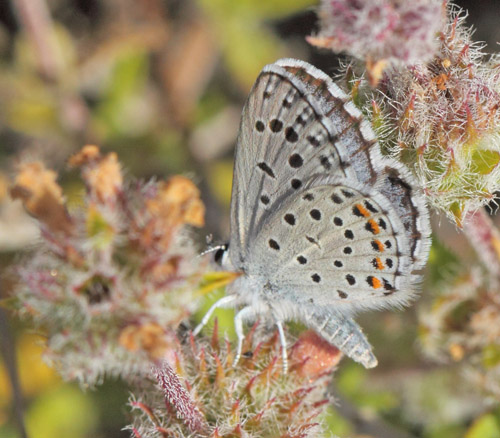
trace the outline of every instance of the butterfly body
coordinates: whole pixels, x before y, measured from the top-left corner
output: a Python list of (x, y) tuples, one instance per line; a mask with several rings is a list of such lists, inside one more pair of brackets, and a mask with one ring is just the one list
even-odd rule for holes
[(315, 330), (349, 356), (367, 367), (375, 366), (377, 362), (363, 333), (352, 317), (359, 311), (403, 306), (413, 298), (420, 278), (418, 271), (424, 266), (428, 253), (430, 229), (424, 199), (411, 175), (394, 160), (382, 156), (371, 127), (345, 93), (325, 74), (307, 63), (287, 58), (265, 67), (254, 85), (243, 111), (236, 153), (231, 206), (231, 232), (229, 248), (222, 267), (242, 274), (228, 289), (228, 294), (219, 305), (241, 307), (235, 319), (241, 355), (242, 321), (264, 316), (276, 321), (284, 345), (283, 322), (297, 319)]

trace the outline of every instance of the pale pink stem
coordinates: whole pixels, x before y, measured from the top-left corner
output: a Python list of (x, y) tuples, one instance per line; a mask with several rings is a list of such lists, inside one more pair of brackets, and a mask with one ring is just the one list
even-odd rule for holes
[(40, 72), (47, 78), (51, 80), (57, 79), (58, 73), (58, 63), (54, 52), (53, 41), (50, 40), (53, 35), (53, 28), (51, 16), (45, 0), (12, 0), (12, 4), (16, 11), (21, 24), (34, 47), (37, 60)]
[(496, 227), (486, 212), (482, 209), (467, 215), (463, 228), (464, 232), (479, 258), (494, 280), (496, 281), (500, 280), (500, 232)]

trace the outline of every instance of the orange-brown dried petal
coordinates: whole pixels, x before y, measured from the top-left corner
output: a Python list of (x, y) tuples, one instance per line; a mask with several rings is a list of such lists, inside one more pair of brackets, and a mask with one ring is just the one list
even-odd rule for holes
[(147, 202), (147, 209), (152, 215), (161, 217), (165, 220), (172, 226), (176, 226), (182, 224), (188, 224), (198, 226), (204, 226), (204, 216), (205, 208), (199, 197), (200, 193), (197, 187), (187, 178), (180, 176), (174, 176), (166, 183), (162, 183), (159, 188), (157, 196), (153, 199)]
[(56, 232), (60, 231), (66, 234), (70, 233), (72, 229), (72, 222), (65, 207), (61, 187), (56, 183), (57, 174), (53, 171), (46, 169), (44, 165), (40, 162), (33, 162), (21, 165), (19, 172), (16, 177), (15, 183), (10, 192), (13, 199), (21, 199), (25, 207), (29, 213), (48, 226), (51, 231)]
[(71, 167), (79, 167), (93, 161), (100, 159), (101, 155), (98, 146), (92, 145), (86, 145), (76, 154), (69, 158), (68, 163)]
[(186, 206), (186, 210), (183, 219), (185, 223), (194, 226), (201, 227), (204, 225), (204, 221), (205, 209), (204, 205), (200, 199), (194, 199)]
[(84, 177), (91, 191), (94, 192), (98, 199), (102, 202), (115, 198), (121, 190), (123, 185), (123, 178), (120, 164), (117, 157), (116, 153), (110, 153), (104, 157), (94, 165), (90, 166), (84, 173)]
[(151, 275), (151, 279), (156, 283), (162, 283), (167, 281), (176, 275), (179, 269), (180, 257), (172, 257), (166, 261), (162, 263), (156, 263), (152, 265), (151, 270), (148, 270), (148, 276)]

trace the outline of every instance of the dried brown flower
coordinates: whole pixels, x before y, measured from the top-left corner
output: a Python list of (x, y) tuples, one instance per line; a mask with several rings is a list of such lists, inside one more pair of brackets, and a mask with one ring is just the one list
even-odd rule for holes
[(57, 174), (51, 170), (47, 170), (41, 162), (31, 162), (22, 164), (16, 177), (15, 183), (11, 190), (11, 196), (15, 199), (21, 199), (26, 209), (31, 214), (47, 226), (50, 231), (55, 233), (60, 232), (67, 235), (71, 233), (73, 226), (72, 221), (65, 207), (61, 187), (56, 183)]

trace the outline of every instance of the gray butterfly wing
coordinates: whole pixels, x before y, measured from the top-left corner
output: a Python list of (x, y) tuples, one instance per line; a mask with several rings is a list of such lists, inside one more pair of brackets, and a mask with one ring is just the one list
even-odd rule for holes
[(368, 121), (364, 119), (361, 112), (350, 99), (333, 81), (330, 77), (320, 70), (305, 62), (293, 59), (281, 59), (275, 63), (291, 74), (304, 85), (310, 94), (314, 95), (321, 110), (332, 122), (336, 127), (335, 144), (344, 151), (345, 157), (355, 174), (355, 179), (365, 184), (375, 185), (379, 169), (378, 160), (373, 160), (373, 155), (379, 149), (375, 135)]
[(351, 165), (359, 182), (373, 186), (390, 201), (402, 221), (404, 230), (410, 242), (410, 255), (412, 263), (412, 270), (419, 270), (425, 265), (430, 247), (430, 227), (427, 208), (424, 197), (412, 175), (401, 164), (389, 157), (382, 156), (375, 135), (368, 122), (364, 120), (360, 111), (354, 106), (353, 102), (340, 97), (341, 91), (331, 78), (318, 69), (304, 62), (291, 59), (282, 59), (276, 63), (293, 75), (305, 85), (310, 93), (314, 94), (321, 109), (339, 128), (335, 142), (336, 146), (344, 151), (347, 162)]
[(431, 243), (431, 230), (427, 206), (423, 194), (419, 191), (418, 186), (412, 175), (391, 159), (383, 159), (384, 166), (377, 179), (376, 186), (377, 190), (391, 202), (391, 204), (396, 211), (402, 223), (404, 232), (409, 239), (410, 255), (412, 265), (410, 268), (413, 272), (421, 269), (426, 265)]
[(247, 275), (259, 280), (265, 287), (265, 296), (276, 310), (278, 318), (286, 319), (293, 318), (301, 306), (314, 305), (337, 315), (349, 315), (361, 310), (385, 308), (404, 305), (413, 297), (414, 283), (419, 280), (411, 271), (411, 257), (410, 242), (403, 230), (403, 226), (397, 212), (386, 198), (374, 189), (351, 181), (340, 180), (336, 182), (330, 178), (314, 178), (306, 184), (304, 191), (291, 197), (271, 216), (250, 245)]
[[(335, 140), (339, 134), (339, 127), (346, 125), (348, 121), (341, 123), (328, 117), (318, 103), (316, 98), (298, 78), (275, 63), (265, 67), (255, 83), (243, 111), (238, 142), (236, 150), (231, 207), (231, 234), (229, 252), (229, 257), (235, 270), (244, 269), (248, 258), (248, 244), (260, 232), (268, 217), (283, 202), (302, 190), (305, 181), (313, 175), (326, 173), (346, 178), (355, 178), (355, 174), (347, 163), (344, 149), (336, 144)], [(346, 97), (339, 89), (339, 102)]]

